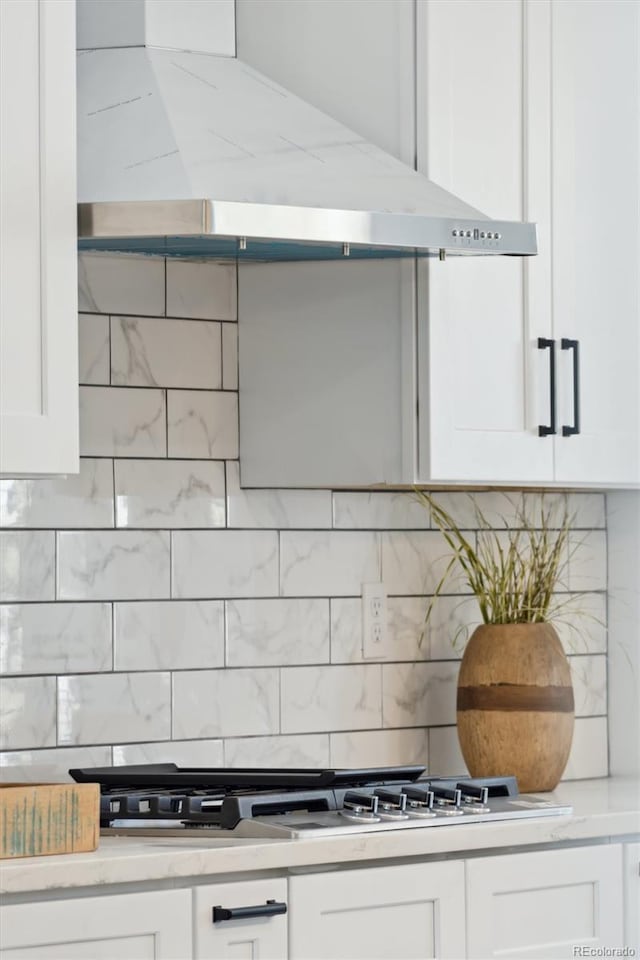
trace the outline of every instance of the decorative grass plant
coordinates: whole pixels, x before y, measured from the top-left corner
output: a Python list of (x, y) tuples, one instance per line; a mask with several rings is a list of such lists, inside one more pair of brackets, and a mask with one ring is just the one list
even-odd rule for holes
[(451, 514), (428, 493), (416, 489), (416, 496), (427, 510), (451, 550), (451, 557), (429, 603), (425, 619), (427, 623), (439, 595), (443, 592), (456, 567), (460, 569), (467, 585), (477, 600), (484, 624), (534, 623), (549, 622), (560, 619), (571, 598), (557, 595), (563, 586), (570, 553), (569, 539), (573, 517), (570, 513), (567, 498), (563, 496), (536, 496), (536, 506), (532, 508), (523, 493), (516, 504), (504, 494), (510, 517), (502, 516), (503, 527), (496, 529), (495, 520), (489, 520), (481, 508), (477, 498), (469, 494), (475, 517), (475, 531), (463, 531)]

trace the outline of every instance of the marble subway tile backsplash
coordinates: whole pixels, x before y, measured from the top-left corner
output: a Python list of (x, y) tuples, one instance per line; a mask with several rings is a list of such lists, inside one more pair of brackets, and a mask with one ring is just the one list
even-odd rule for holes
[[(466, 635), (480, 619), (477, 605), (462, 582), (451, 581), (425, 626), (425, 607), (448, 558), (444, 541), (411, 491), (242, 490), (238, 457), (237, 273), (231, 265), (83, 254), (80, 266), (79, 363), (81, 390), (81, 469), (76, 477), (0, 480), (0, 774), (5, 779), (62, 780), (70, 767), (171, 761), (183, 766), (353, 766), (422, 763), (438, 774), (465, 771), (455, 730), (455, 686)], [(571, 663), (576, 698), (576, 734), (566, 777), (579, 778), (607, 773), (606, 527), (603, 495), (581, 492), (568, 497), (575, 527), (570, 554), (566, 617), (557, 627)], [(366, 660), (362, 646), (361, 583), (383, 579), (388, 595), (388, 630), (394, 657), (385, 661)], [(497, 530), (516, 514), (521, 495), (481, 492), (476, 499)], [(478, 521), (467, 493), (439, 490), (437, 497), (473, 535)], [(540, 509), (539, 495), (530, 493), (523, 502), (530, 518)]]

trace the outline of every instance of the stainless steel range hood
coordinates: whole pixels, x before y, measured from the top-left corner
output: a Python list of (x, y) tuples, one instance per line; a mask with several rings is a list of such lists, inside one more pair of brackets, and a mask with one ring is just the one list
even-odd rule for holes
[[(176, 31), (167, 26), (167, 10), (186, 9), (166, 0), (79, 0), (78, 99), (79, 245), (81, 249), (223, 259), (288, 260), (421, 256), (440, 253), (529, 255), (537, 253), (535, 224), (494, 221), (234, 57), (167, 48)], [(161, 2), (164, 25), (158, 46), (151, 46), (135, 20), (151, 23), (151, 7)], [(113, 41), (113, 13), (127, 22)]]

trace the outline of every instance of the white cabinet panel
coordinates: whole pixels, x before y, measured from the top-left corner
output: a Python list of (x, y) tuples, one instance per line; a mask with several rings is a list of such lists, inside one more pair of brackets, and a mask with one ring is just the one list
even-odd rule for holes
[(284, 960), (287, 956), (287, 915), (283, 914), (224, 920), (213, 923), (213, 908), (219, 906), (226, 908), (264, 907), (269, 900), (287, 904), (287, 881), (283, 879), (264, 880), (215, 884), (196, 888), (194, 892), (194, 919), (195, 941), (194, 957), (198, 960), (272, 960)]
[(191, 893), (187, 890), (177, 891), (161, 891), (6, 906), (2, 908), (0, 923), (0, 960), (101, 960), (184, 960), (191, 956)]
[(419, 331), (420, 480), (553, 480), (553, 443), (538, 436), (538, 424), (547, 422), (549, 406), (548, 356), (537, 350), (537, 338), (550, 336), (548, 194), (545, 147), (548, 151), (549, 52), (548, 44), (549, 3), (487, 0), (420, 0), (417, 23), (417, 120), (418, 170), (494, 217), (539, 221), (539, 258), (454, 258), (421, 266), (419, 293), (421, 316)]
[(385, 867), (290, 878), (290, 956), (292, 960), (384, 960), (392, 957), (413, 958), (459, 958), (465, 955), (464, 928), (465, 919), (463, 866), (461, 862)]
[(623, 848), (625, 934), (624, 939), (624, 945), (635, 949), (637, 957), (640, 953), (640, 843), (625, 843)]
[(553, 284), (555, 337), (579, 340), (580, 434), (563, 438), (561, 428), (574, 422), (571, 351), (559, 350), (559, 435), (556, 440), (556, 477), (557, 481), (640, 483), (640, 311), (639, 292), (640, 236), (639, 207), (640, 167), (640, 63), (638, 55), (640, 5), (622, 0), (599, 0), (585, 4), (577, 0), (552, 3), (553, 65)]
[(574, 947), (620, 947), (623, 935), (622, 902), (622, 854), (620, 846), (597, 846), (589, 848), (526, 853), (470, 860), (466, 864), (467, 930), (468, 957), (483, 960), (493, 957), (550, 958), (574, 957)]
[(75, 6), (65, 0), (4, 0), (0, 5), (0, 105), (2, 151), (0, 155), (0, 471), (7, 473), (61, 473), (78, 471), (78, 402), (75, 155)]

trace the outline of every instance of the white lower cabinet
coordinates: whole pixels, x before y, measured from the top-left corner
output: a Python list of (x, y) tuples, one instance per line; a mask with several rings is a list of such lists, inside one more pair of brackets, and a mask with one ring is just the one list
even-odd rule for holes
[(624, 885), (625, 929), (624, 946), (636, 949), (636, 956), (640, 956), (640, 843), (625, 843), (623, 857)]
[(623, 944), (622, 847), (613, 845), (487, 857), (466, 861), (467, 957), (485, 960), (493, 957), (510, 958), (568, 958), (576, 956), (576, 948), (620, 948)]
[(460, 958), (465, 956), (464, 865), (459, 861), (338, 871), (290, 878), (289, 883), (289, 911), (290, 960), (382, 960), (420, 958)]
[[(198, 960), (265, 960), (287, 960), (287, 938), (288, 916), (284, 913), (275, 912), (287, 903), (287, 882), (285, 878), (206, 885), (194, 890), (194, 929), (195, 933), (194, 956)], [(214, 908), (218, 908), (214, 922)]]
[(0, 930), (0, 956), (1, 960), (142, 960), (185, 960), (192, 956), (191, 915), (191, 893), (188, 889), (125, 894), (3, 906)]
[(84, 897), (5, 905), (0, 912), (0, 960), (305, 960), (488, 960), (492, 958), (573, 958), (580, 947), (592, 951), (640, 947), (638, 923), (640, 843), (630, 842), (422, 863), (368, 867), (353, 866), (314, 873), (200, 884), (191, 888)]

